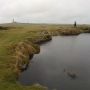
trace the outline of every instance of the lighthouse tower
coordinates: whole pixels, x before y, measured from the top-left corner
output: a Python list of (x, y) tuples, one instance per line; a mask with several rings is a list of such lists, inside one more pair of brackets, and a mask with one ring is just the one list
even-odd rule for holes
[(12, 22), (13, 24), (14, 22), (14, 17)]
[(13, 17), (12, 23), (16, 23)]

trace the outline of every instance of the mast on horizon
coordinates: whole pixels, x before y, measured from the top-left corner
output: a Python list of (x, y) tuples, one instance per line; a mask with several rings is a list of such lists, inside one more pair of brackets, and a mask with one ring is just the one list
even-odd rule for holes
[(14, 23), (14, 17), (12, 22)]
[(12, 23), (16, 23), (13, 17)]

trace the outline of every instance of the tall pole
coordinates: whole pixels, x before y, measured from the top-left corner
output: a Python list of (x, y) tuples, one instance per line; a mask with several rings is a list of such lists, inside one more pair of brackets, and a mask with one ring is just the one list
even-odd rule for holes
[(13, 19), (13, 24), (14, 22), (14, 17)]

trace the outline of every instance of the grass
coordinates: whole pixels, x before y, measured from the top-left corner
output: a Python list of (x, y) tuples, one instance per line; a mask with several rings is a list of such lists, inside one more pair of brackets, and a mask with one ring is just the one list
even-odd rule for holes
[(39, 24), (24, 24), (16, 23), (14, 24), (5, 24), (1, 25), (0, 32), (0, 90), (44, 90), (45, 88), (39, 85), (25, 86), (20, 85), (20, 84), (17, 79), (17, 74), (21, 74), (20, 73), (16, 73), (16, 71), (21, 70), (22, 66), (23, 66), (27, 63), (28, 65), (29, 61), (28, 60), (32, 54), (35, 54), (40, 52), (40, 49), (38, 45), (34, 45), (36, 44), (40, 44), (40, 43), (48, 41), (52, 39), (51, 35), (52, 36), (59, 35), (77, 35), (81, 33), (86, 33), (90, 32), (90, 30), (89, 26), (79, 26), (76, 28), (75, 28), (71, 25), (57, 25)]

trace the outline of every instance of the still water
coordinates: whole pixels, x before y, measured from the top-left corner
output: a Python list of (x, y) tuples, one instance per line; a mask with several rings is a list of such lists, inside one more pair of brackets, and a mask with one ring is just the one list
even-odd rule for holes
[[(47, 86), (49, 89), (50, 90), (54, 89), (59, 90), (90, 90), (90, 34), (81, 34), (77, 36), (59, 36), (53, 37), (53, 40), (49, 42), (42, 45), (41, 44), (41, 49), (40, 54), (37, 54), (34, 56), (28, 69), (22, 73), (19, 79), (20, 83), (26, 85), (31, 85), (37, 83), (41, 84), (42, 85)], [(71, 78), (67, 73), (67, 72), (76, 74), (76, 78)]]

